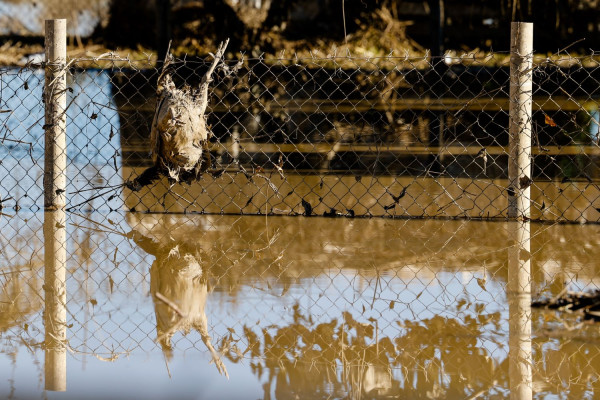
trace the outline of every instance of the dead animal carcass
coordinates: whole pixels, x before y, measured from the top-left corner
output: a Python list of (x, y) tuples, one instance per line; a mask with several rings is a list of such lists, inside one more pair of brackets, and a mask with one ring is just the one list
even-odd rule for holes
[(157, 94), (157, 104), (151, 128), (151, 139), (153, 166), (147, 169), (138, 177), (126, 184), (129, 189), (136, 191), (153, 182), (162, 176), (166, 176), (172, 183), (179, 182), (189, 182), (198, 178), (202, 172), (206, 171), (211, 166), (210, 155), (208, 145), (211, 134), (207, 126), (205, 113), (208, 105), (208, 92), (214, 70), (219, 64), (223, 64), (222, 69), (229, 70), (223, 63), (223, 56), (229, 40), (219, 46), (212, 63), (202, 80), (199, 89), (193, 89), (188, 86), (177, 88), (171, 76), (172, 57), (168, 56), (163, 66), (162, 71), (158, 79)]

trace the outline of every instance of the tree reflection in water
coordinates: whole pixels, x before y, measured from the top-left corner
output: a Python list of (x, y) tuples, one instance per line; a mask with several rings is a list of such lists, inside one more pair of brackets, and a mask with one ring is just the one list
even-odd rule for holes
[(37, 295), (42, 287), (42, 282), (34, 273), (34, 267), (31, 265), (18, 265), (5, 272), (4, 270), (0, 271), (0, 336), (13, 327), (22, 326), (26, 325), (30, 317), (39, 311), (43, 305), (42, 299)]
[[(304, 314), (297, 303), (293, 308), (293, 323), (286, 326), (274, 326), (262, 328), (259, 333), (244, 326), (243, 339), (236, 339), (232, 332), (221, 341), (220, 348), (231, 362), (240, 362), (246, 355), (251, 358), (251, 368), (260, 380), (266, 376), (265, 399), (273, 392), (278, 399), (295, 398), (325, 398), (345, 396), (355, 399), (364, 397), (439, 398), (463, 398), (488, 391), (502, 381), (506, 384), (508, 371), (505, 364), (498, 364), (480, 342), (486, 321), (499, 329), (500, 313), (480, 313), (475, 317), (467, 315), (460, 319), (437, 316), (420, 321), (397, 322), (401, 332), (396, 338), (379, 336), (376, 319), (359, 322), (348, 312), (342, 312), (342, 317), (325, 323), (314, 324), (312, 316)], [(247, 348), (242, 351), (236, 345), (247, 342)]]

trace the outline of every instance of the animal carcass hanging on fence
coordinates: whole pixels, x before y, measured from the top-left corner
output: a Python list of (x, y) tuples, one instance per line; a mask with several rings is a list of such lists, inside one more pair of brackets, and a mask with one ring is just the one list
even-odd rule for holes
[(198, 89), (193, 89), (188, 86), (177, 88), (171, 76), (172, 56), (168, 55), (164, 63), (157, 85), (157, 104), (151, 128), (151, 152), (154, 165), (146, 170), (138, 177), (126, 184), (129, 189), (137, 191), (143, 187), (150, 184), (162, 176), (166, 176), (171, 183), (180, 182), (189, 182), (196, 179), (211, 166), (208, 144), (211, 134), (208, 128), (205, 115), (209, 99), (208, 93), (214, 70), (219, 67), (229, 73), (234, 72), (241, 66), (242, 60), (230, 71), (223, 61), (223, 56), (229, 40), (219, 45), (217, 52), (213, 56), (213, 61), (203, 78)]

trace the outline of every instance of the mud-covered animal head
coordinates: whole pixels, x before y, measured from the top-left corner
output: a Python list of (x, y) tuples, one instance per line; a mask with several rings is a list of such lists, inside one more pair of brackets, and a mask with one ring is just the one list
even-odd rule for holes
[(152, 150), (153, 161), (161, 167), (168, 171), (171, 178), (178, 180), (180, 173), (185, 172), (205, 170), (209, 166), (207, 161), (208, 151), (208, 140), (210, 135), (202, 109), (189, 88), (180, 89), (176, 88), (169, 74), (165, 74), (158, 92), (158, 101), (151, 132)]

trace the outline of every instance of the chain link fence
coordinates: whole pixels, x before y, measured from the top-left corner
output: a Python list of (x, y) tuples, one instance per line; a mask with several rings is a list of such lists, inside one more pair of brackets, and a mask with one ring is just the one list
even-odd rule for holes
[[(174, 184), (166, 179), (134, 192), (126, 186), (152, 164), (150, 134), (156, 103), (156, 85), (160, 70), (150, 59), (134, 61), (110, 55), (95, 59), (75, 59), (69, 63), (67, 124), (68, 200), (71, 209), (90, 208), (94, 210), (126, 209), (134, 211), (347, 216), (506, 218), (507, 214), (509, 142), (509, 82), (508, 55), (499, 53), (480, 58), (468, 56), (436, 59), (335, 57), (323, 59), (249, 59), (234, 73), (216, 72), (207, 113), (210, 130), (210, 164), (207, 171), (194, 182)], [(598, 85), (600, 69), (595, 55), (577, 58), (558, 55), (534, 61), (533, 77), (531, 216), (532, 220), (598, 222)], [(31, 64), (26, 69), (10, 68), (2, 69), (2, 140), (0, 150), (3, 155), (1, 197), (12, 199), (14, 208), (40, 208), (44, 125), (42, 96), (43, 72)], [(176, 87), (197, 87), (211, 62), (183, 59), (175, 61), (171, 68)]]

